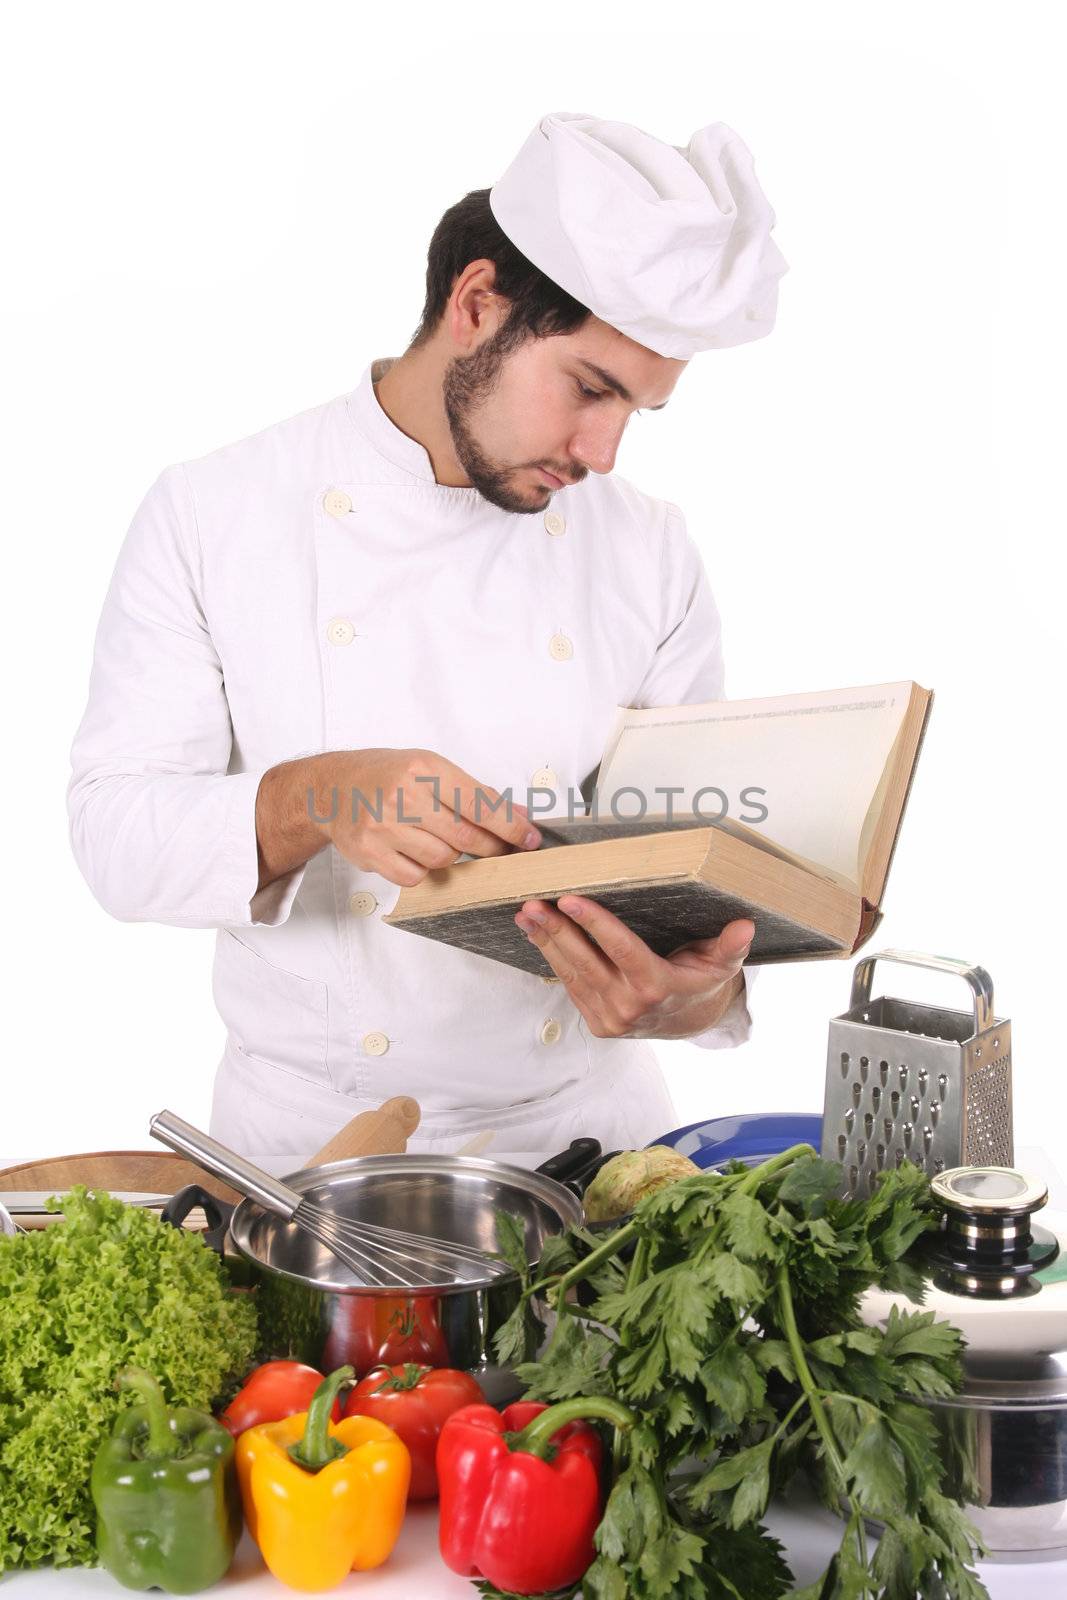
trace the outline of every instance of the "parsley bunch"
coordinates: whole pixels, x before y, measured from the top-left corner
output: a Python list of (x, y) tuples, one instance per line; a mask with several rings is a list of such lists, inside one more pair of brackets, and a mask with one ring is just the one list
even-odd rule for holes
[[(549, 1300), (557, 1317), (545, 1356), (516, 1368), (529, 1397), (552, 1401), (588, 1394), (609, 1394), (639, 1414), (638, 1426), (614, 1440), (615, 1478), (596, 1540), (597, 1558), (576, 1590), (588, 1600), (773, 1600), (792, 1589), (780, 1546), (760, 1523), (769, 1500), (803, 1469), (824, 1505), (845, 1515), (842, 1543), (820, 1580), (797, 1593), (805, 1600), (983, 1599), (987, 1593), (971, 1566), (978, 1536), (944, 1486), (934, 1418), (918, 1400), (955, 1393), (961, 1384), (960, 1335), (929, 1312), (893, 1310), (886, 1328), (864, 1326), (857, 1311), (860, 1295), (874, 1284), (921, 1302), (924, 1278), (906, 1255), (919, 1236), (938, 1225), (925, 1176), (909, 1163), (884, 1175), (869, 1199), (840, 1199), (841, 1169), (801, 1145), (751, 1170), (740, 1164), (683, 1179), (641, 1201), (630, 1220), (604, 1241), (578, 1228), (548, 1242), (534, 1283), (525, 1278), (522, 1301), (496, 1338), (499, 1359), (516, 1362), (537, 1348), (544, 1330), (537, 1308)], [(877, 1548), (867, 1548), (866, 1517), (886, 1525)]]

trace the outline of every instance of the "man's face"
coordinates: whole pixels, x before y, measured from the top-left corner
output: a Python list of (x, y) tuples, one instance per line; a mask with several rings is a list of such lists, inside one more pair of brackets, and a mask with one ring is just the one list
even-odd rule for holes
[[(531, 336), (516, 348), (503, 349), (499, 331), (469, 356), (453, 358), (446, 367), (442, 393), (456, 455), (473, 486), (492, 504), (510, 512), (533, 513), (543, 511), (560, 487), (582, 481), (588, 471), (610, 473), (626, 423), (635, 411), (656, 409), (665, 404), (687, 362), (657, 355), (591, 315), (574, 334), (538, 338)], [(626, 391), (621, 395), (609, 379)]]

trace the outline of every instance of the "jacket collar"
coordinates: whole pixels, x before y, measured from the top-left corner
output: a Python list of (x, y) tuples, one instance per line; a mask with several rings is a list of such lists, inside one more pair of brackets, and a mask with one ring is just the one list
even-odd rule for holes
[(436, 486), (436, 480), (430, 458), (424, 446), (397, 427), (383, 409), (376, 395), (374, 385), (384, 374), (395, 358), (376, 358), (366, 368), (358, 386), (348, 397), (348, 409), (354, 423), (378, 451), (392, 463), (416, 477)]

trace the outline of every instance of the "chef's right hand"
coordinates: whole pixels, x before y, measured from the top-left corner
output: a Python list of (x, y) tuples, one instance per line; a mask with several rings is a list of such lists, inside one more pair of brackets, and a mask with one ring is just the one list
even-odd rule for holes
[[(542, 836), (528, 821), (525, 807), (503, 796), (433, 750), (378, 748), (334, 754), (331, 763), (330, 785), (336, 784), (338, 792), (337, 814), (326, 829), (335, 848), (361, 870), (373, 872), (400, 886), (416, 886), (430, 870), (452, 866), (462, 854), (480, 857), (504, 854), (516, 849), (536, 848)], [(324, 816), (333, 809), (328, 795)]]

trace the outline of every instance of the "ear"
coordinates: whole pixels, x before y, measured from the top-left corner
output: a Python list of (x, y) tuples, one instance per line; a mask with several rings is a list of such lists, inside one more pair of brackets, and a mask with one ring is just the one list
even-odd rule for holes
[(454, 284), (448, 307), (448, 324), (454, 343), (468, 351), (496, 331), (503, 319), (507, 302), (495, 289), (496, 267), (492, 261), (482, 258), (468, 264)]

